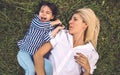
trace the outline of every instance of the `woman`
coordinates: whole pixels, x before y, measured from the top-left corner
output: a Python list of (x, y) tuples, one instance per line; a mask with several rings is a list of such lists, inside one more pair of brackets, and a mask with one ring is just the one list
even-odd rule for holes
[(51, 51), (51, 55), (50, 55), (49, 59), (52, 64), (53, 68), (53, 75), (88, 75), (93, 74), (94, 69), (96, 68), (96, 64), (99, 57), (99, 56), (95, 49), (96, 49), (98, 36), (100, 27), (98, 18), (96, 16), (93, 11), (89, 8), (81, 8), (83, 9), (79, 9), (74, 12), (69, 22), (69, 30), (62, 30), (57, 34), (55, 38), (51, 39), (51, 41), (47, 43), (46, 43), (35, 53), (34, 58), (35, 66), (37, 75), (45, 75), (44, 72), (44, 65), (43, 57), (46, 53), (52, 49)]

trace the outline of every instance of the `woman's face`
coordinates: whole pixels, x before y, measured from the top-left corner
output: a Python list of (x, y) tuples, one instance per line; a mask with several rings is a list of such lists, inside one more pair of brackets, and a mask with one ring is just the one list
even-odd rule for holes
[(76, 13), (75, 15), (74, 13), (69, 22), (69, 33), (73, 35), (75, 34), (79, 34), (81, 31), (85, 30), (86, 25), (87, 27), (86, 23), (85, 23), (80, 15), (81, 14)]
[(40, 10), (39, 14), (39, 18), (42, 22), (46, 22), (49, 21), (55, 17), (52, 15), (52, 11), (51, 10), (48, 6), (44, 5), (43, 5)]

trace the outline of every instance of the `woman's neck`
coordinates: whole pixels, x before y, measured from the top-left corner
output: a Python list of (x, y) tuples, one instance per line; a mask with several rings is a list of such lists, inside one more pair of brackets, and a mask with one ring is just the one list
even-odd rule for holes
[(77, 34), (73, 35), (73, 47), (79, 46), (80, 45), (84, 45), (84, 33), (80, 33), (82, 34)]

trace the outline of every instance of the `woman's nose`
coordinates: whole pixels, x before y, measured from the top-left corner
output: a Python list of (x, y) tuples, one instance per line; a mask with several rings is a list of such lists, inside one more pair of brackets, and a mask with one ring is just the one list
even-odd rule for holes
[(70, 20), (69, 23), (70, 24), (73, 22)]

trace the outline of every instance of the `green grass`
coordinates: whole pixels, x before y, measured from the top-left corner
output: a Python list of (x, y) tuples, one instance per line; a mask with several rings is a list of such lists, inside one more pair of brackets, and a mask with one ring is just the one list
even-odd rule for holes
[[(100, 56), (99, 60), (97, 64), (97, 68), (94, 73), (94, 75), (120, 75), (120, 51), (120, 20), (120, 8), (119, 10), (120, 5), (120, 1), (118, 0), (45, 0), (47, 1), (54, 2), (59, 8), (59, 13), (57, 17), (62, 21), (65, 26), (68, 26), (68, 21), (73, 10), (84, 7), (89, 7), (93, 9), (98, 17), (99, 17), (101, 25), (100, 36), (99, 34), (98, 45), (97, 50)], [(17, 42), (17, 41), (23, 37), (27, 29), (28, 28), (37, 6), (39, 0), (0, 0), (0, 75), (24, 75), (24, 71), (23, 70), (18, 64), (16, 57), (18, 51)]]

